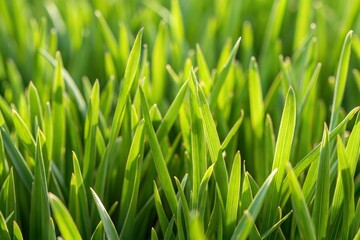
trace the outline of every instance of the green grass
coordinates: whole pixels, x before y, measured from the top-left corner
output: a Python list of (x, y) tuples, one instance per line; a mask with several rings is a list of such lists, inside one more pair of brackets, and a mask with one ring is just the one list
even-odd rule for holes
[(360, 42), (360, 1), (310, 0), (239, 1), (235, 0), (214, 1), (150, 0), (121, 1), (83, 0), (74, 1), (54, 0), (50, 1), (0, 0), (0, 239), (111, 239), (360, 239)]

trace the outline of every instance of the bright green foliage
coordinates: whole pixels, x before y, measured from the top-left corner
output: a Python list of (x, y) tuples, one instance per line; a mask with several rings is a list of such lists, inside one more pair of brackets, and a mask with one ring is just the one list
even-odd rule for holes
[(120, 239), (360, 239), (360, 233), (360, 50), (360, 1), (314, 0), (275, 0), (271, 1), (227, 0), (218, 1), (144, 0), (130, 1), (0, 0), (0, 239), (91, 239), (95, 240)]

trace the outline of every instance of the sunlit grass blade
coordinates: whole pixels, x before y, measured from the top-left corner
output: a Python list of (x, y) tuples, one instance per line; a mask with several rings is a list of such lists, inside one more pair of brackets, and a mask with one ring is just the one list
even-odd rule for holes
[(330, 186), (330, 158), (329, 135), (328, 130), (325, 124), (324, 129), (323, 137), (320, 149), (320, 157), (318, 169), (316, 188), (316, 192), (313, 209), (312, 217), (314, 225), (316, 232), (317, 239), (321, 239), (326, 237), (327, 229), (327, 224), (329, 213)]
[(75, 220), (82, 236), (85, 238), (89, 238), (90, 234), (90, 220), (89, 207), (86, 189), (85, 190), (84, 181), (81, 173), (81, 169), (76, 155), (73, 151), (73, 165), (74, 171), (73, 175), (74, 179), (76, 194), (75, 216)]
[(35, 168), (34, 181), (32, 186), (31, 199), (30, 222), (30, 238), (36, 238), (40, 236), (42, 239), (46, 239), (49, 237), (50, 221), (50, 207), (48, 197), (47, 177), (45, 172), (44, 161), (42, 151), (40, 136), (38, 135), (36, 142), (35, 163)]
[(32, 130), (35, 131), (34, 126), (35, 128), (35, 117), (41, 129), (44, 130), (44, 119), (42, 107), (39, 94), (37, 89), (33, 83), (31, 81), (28, 88), (28, 93), (29, 111), (30, 115), (31, 113), (31, 117), (30, 121), (32, 122)]
[[(225, 202), (227, 194), (228, 176), (224, 159), (222, 155), (220, 142), (215, 123), (213, 118), (211, 114), (210, 107), (201, 88), (198, 85), (197, 90), (197, 97), (199, 106), (203, 121), (203, 127), (204, 129), (206, 142), (209, 150), (211, 161), (215, 163), (214, 168), (214, 172), (216, 181), (219, 186), (223, 200)], [(194, 73), (192, 73), (193, 81), (196, 82), (196, 79)]]
[(154, 102), (160, 103), (164, 96), (165, 90), (168, 85), (165, 77), (166, 77), (167, 50), (166, 44), (167, 42), (167, 27), (164, 22), (160, 22), (156, 39), (155, 40), (152, 57), (151, 65), (152, 79), (151, 78), (153, 87), (152, 94)]
[(52, 109), (53, 117), (52, 115), (53, 121), (53, 137), (54, 135), (53, 141), (52, 158), (58, 167), (61, 173), (64, 173), (65, 169), (64, 155), (65, 147), (65, 141), (66, 141), (65, 137), (66, 128), (65, 117), (64, 94), (64, 83), (62, 71), (63, 66), (61, 57), (60, 52), (57, 52), (56, 57), (56, 64), (54, 76), (52, 95)]
[(100, 222), (95, 229), (91, 237), (91, 240), (102, 240), (106, 239), (105, 236), (105, 234), (102, 222), (101, 220)]
[(35, 152), (35, 141), (28, 127), (24, 121), (16, 111), (14, 108), (12, 112), (13, 114), (13, 119), (15, 128), (18, 135), (21, 140), (29, 150), (31, 154), (34, 154)]
[[(86, 103), (82, 94), (76, 84), (74, 80), (69, 73), (65, 68), (61, 68), (62, 75), (63, 75), (68, 92), (69, 93), (73, 96), (77, 105), (82, 116), (83, 117), (85, 118), (86, 112)], [(46, 50), (42, 49), (39, 50), (41, 54), (52, 66), (56, 68), (58, 63), (58, 61), (51, 56)]]
[(13, 226), (13, 240), (22, 240), (24, 239), (20, 228), (16, 221), (14, 221)]
[(301, 189), (301, 187), (291, 166), (290, 163), (287, 166), (288, 180), (291, 193), (292, 205), (294, 209), (294, 214), (301, 236), (305, 239), (316, 239), (316, 235), (314, 226), (311, 219), (310, 214), (308, 209), (303, 195)]
[(252, 57), (250, 62), (249, 73), (249, 95), (251, 124), (257, 138), (261, 137), (263, 132), (264, 110), (263, 96), (262, 92), (260, 75), (259, 71), (258, 66), (254, 57)]
[(142, 155), (144, 138), (144, 120), (141, 120), (138, 125), (135, 132), (132, 142), (127, 161), (126, 162), (125, 173), (125, 177), (124, 182), (122, 188), (122, 195), (120, 205), (119, 226), (123, 226), (127, 213), (126, 209), (129, 209), (130, 202), (134, 191), (134, 193), (138, 194), (138, 190), (135, 185), (136, 181), (136, 177), (138, 173), (137, 164), (138, 166), (137, 159), (141, 159)]
[(209, 94), (213, 84), (213, 81), (207, 64), (203, 54), (201, 50), (199, 45), (196, 45), (196, 57), (199, 70), (199, 74), (200, 82), (201, 80), (204, 84), (204, 87), (205, 93)]
[(108, 47), (111, 54), (116, 61), (118, 60), (118, 48), (116, 40), (111, 30), (101, 12), (102, 11), (96, 10), (95, 12), (95, 16), (96, 16), (99, 22), (101, 27), (101, 31), (107, 46)]
[(244, 112), (245, 111), (241, 110), (240, 116), (238, 120), (236, 121), (228, 133), (221, 145), (221, 149), (223, 150), (225, 149), (236, 134), (239, 128), (243, 121), (244, 116)]
[(96, 81), (93, 86), (88, 107), (88, 110), (85, 123), (84, 135), (85, 143), (85, 152), (83, 164), (84, 185), (88, 187), (92, 186), (93, 178), (93, 173), (95, 169), (96, 157), (96, 129), (98, 124), (100, 93), (100, 88), (99, 83), (100, 82)]
[(70, 214), (63, 203), (62, 203), (60, 199), (53, 194), (49, 192), (49, 199), (52, 211), (52, 215), (54, 216), (55, 220), (61, 234), (64, 239), (65, 240), (80, 240), (82, 239), (80, 234)]
[(229, 238), (235, 227), (238, 213), (238, 210), (240, 195), (241, 169), (241, 161), (240, 152), (237, 152), (234, 159), (232, 169), (230, 176), (228, 194), (226, 201), (225, 224), (224, 234), (225, 238)]
[(108, 238), (111, 239), (118, 240), (119, 238), (119, 237), (113, 222), (112, 221), (106, 210), (101, 201), (92, 188), (91, 191), (92, 195), (97, 207), (98, 212), (103, 223), (104, 229)]
[(272, 172), (265, 181), (254, 198), (249, 207), (244, 213), (236, 227), (231, 237), (232, 240), (239, 239), (246, 239), (250, 232), (253, 224), (255, 221), (263, 205), (264, 201), (275, 175), (277, 174), (277, 169), (276, 169), (272, 171)]
[(0, 214), (0, 238), (5, 240), (9, 240), (11, 239), (10, 236), (9, 231), (7, 227), (5, 219), (1, 211)]
[(336, 75), (335, 84), (335, 89), (333, 99), (331, 115), (330, 123), (330, 127), (329, 128), (331, 132), (336, 126), (338, 121), (338, 117), (345, 89), (346, 82), (349, 63), (351, 50), (351, 40), (353, 31), (349, 31), (345, 39), (338, 64), (338, 67)]
[(150, 148), (151, 148), (156, 169), (157, 170), (160, 182), (164, 190), (165, 195), (167, 199), (173, 214), (176, 215), (177, 209), (177, 201), (175, 193), (169, 173), (157, 138), (150, 118), (149, 111), (146, 98), (141, 86), (139, 87), (140, 93), (142, 110), (145, 122), (145, 125), (149, 139)]
[(140, 60), (141, 48), (143, 29), (138, 32), (131, 51), (129, 56), (124, 75), (122, 88), (121, 88), (114, 115), (112, 124), (111, 125), (109, 141), (107, 147), (103, 156), (101, 160), (100, 166), (98, 168), (98, 176), (95, 182), (95, 186), (94, 188), (98, 193), (100, 197), (103, 197), (105, 191), (106, 176), (107, 176), (110, 154), (115, 143), (117, 137), (119, 133), (122, 123), (124, 112), (124, 110), (130, 89), (133, 84)]
[(221, 88), (224, 84), (225, 81), (227, 77), (231, 66), (233, 62), (241, 41), (241, 37), (239, 37), (232, 50), (224, 66), (217, 72), (214, 80), (214, 84), (209, 97), (209, 103), (210, 109), (214, 108), (217, 102), (218, 96), (220, 92)]
[(280, 201), (281, 187), (285, 173), (286, 169), (286, 164), (289, 162), (293, 138), (294, 130), (295, 132), (296, 114), (296, 102), (294, 92), (291, 87), (288, 91), (286, 98), (279, 130), (278, 137), (276, 142), (275, 153), (273, 162), (272, 169), (278, 169), (278, 173), (275, 178), (273, 185), (270, 191), (270, 200), (266, 202), (265, 214), (266, 218), (264, 226), (264, 229), (267, 229), (273, 225), (273, 220), (271, 216), (274, 216), (277, 207)]
[(0, 126), (0, 130), (1, 132), (4, 145), (6, 151), (12, 164), (19, 175), (24, 185), (29, 192), (30, 194), (31, 188), (31, 184), (33, 180), (33, 175), (30, 170), (22, 155), (18, 149), (14, 144), (13, 140), (11, 139), (9, 135), (6, 131), (3, 126)]
[(167, 226), (168, 226), (169, 222), (169, 221), (166, 216), (162, 203), (159, 192), (157, 188), (155, 181), (153, 184), (154, 188), (154, 195), (155, 207), (158, 215), (161, 231), (162, 229), (163, 234), (165, 234)]
[[(182, 208), (185, 218), (185, 222), (187, 230), (188, 232), (190, 228), (190, 212), (188, 204), (185, 196), (184, 191), (182, 188), (180, 181), (175, 177), (174, 177), (176, 185), (178, 189), (178, 192), (180, 196), (181, 204)], [(183, 177), (186, 178), (187, 176)]]

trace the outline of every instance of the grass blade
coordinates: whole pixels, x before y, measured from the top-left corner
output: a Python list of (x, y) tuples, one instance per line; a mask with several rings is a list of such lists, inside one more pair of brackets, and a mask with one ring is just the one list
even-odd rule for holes
[(166, 197), (170, 206), (172, 213), (176, 216), (177, 208), (177, 201), (175, 193), (169, 173), (162, 153), (161, 148), (155, 133), (153, 126), (152, 126), (146, 99), (144, 92), (141, 86), (139, 87), (140, 93), (142, 110), (145, 122), (145, 125), (149, 139), (150, 148), (151, 148), (156, 169), (162, 186)]
[(312, 217), (316, 231), (317, 239), (321, 239), (326, 237), (327, 229), (327, 224), (329, 213), (330, 184), (330, 158), (329, 139), (329, 135), (328, 130), (325, 124), (324, 129), (323, 138), (320, 149), (320, 158), (317, 177), (316, 188), (316, 193), (315, 197)]
[(228, 194), (226, 202), (225, 223), (225, 238), (228, 239), (235, 228), (238, 212), (239, 201), (240, 195), (241, 170), (241, 159), (240, 152), (238, 151), (234, 159), (231, 173), (230, 177), (229, 184)]
[(31, 188), (31, 184), (33, 180), (33, 176), (25, 160), (18, 149), (14, 144), (12, 140), (9, 135), (4, 128), (4, 126), (0, 126), (0, 130), (2, 135), (4, 146), (8, 154), (12, 164), (19, 175), (24, 185), (30, 194)]
[(311, 220), (310, 214), (307, 207), (304, 196), (303, 196), (300, 185), (292, 168), (290, 164), (290, 162), (287, 166), (288, 178), (289, 186), (291, 193), (292, 205), (294, 209), (294, 215), (302, 237), (304, 239), (316, 239), (316, 235), (314, 227)]
[(91, 187), (91, 192), (94, 200), (96, 204), (98, 211), (98, 212), (103, 223), (104, 229), (108, 238), (114, 240), (119, 240), (118, 234), (114, 225), (110, 217), (102, 203), (100, 199)]
[(345, 39), (341, 53), (335, 80), (335, 88), (332, 106), (331, 116), (330, 123), (330, 131), (331, 131), (336, 127), (339, 113), (345, 89), (346, 82), (349, 63), (351, 50), (351, 46), (352, 30), (351, 32), (350, 30)]
[(235, 229), (231, 238), (231, 240), (240, 239), (246, 239), (249, 234), (251, 230), (251, 228), (255, 221), (258, 215), (263, 204), (268, 191), (274, 178), (274, 177), (277, 173), (277, 169), (276, 169), (272, 171), (272, 172), (265, 181), (254, 198), (249, 207), (245, 212), (245, 213), (241, 218)]
[(54, 217), (61, 234), (64, 239), (65, 240), (80, 240), (82, 239), (80, 234), (70, 214), (64, 205), (58, 197), (51, 193), (49, 193), (49, 199), (52, 211)]

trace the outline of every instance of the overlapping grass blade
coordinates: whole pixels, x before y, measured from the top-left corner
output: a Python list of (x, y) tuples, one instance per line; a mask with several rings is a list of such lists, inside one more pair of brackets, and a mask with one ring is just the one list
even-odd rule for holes
[(5, 219), (1, 211), (0, 214), (0, 238), (5, 240), (9, 240), (11, 239), (10, 236), (9, 230), (8, 230)]
[(320, 157), (317, 176), (316, 188), (316, 192), (314, 202), (312, 217), (314, 225), (316, 232), (317, 239), (325, 238), (327, 231), (327, 224), (329, 213), (330, 186), (330, 158), (329, 135), (328, 130), (325, 124), (324, 129), (323, 138), (321, 143), (320, 152)]
[(96, 131), (98, 123), (100, 94), (100, 88), (99, 83), (100, 82), (96, 81), (93, 86), (88, 107), (88, 112), (86, 117), (85, 126), (84, 132), (85, 132), (84, 136), (85, 142), (85, 152), (83, 166), (84, 184), (88, 187), (92, 185), (93, 179), (93, 173), (95, 169), (96, 157)]
[(98, 176), (95, 182), (95, 189), (97, 190), (100, 197), (103, 197), (104, 193), (105, 186), (107, 173), (108, 169), (110, 154), (114, 145), (122, 124), (123, 116), (127, 98), (134, 80), (138, 67), (140, 59), (143, 28), (138, 33), (135, 40), (131, 51), (129, 56), (124, 75), (122, 88), (121, 88), (114, 115), (113, 120), (110, 131), (110, 135), (108, 144), (98, 169)]
[(91, 187), (91, 192), (97, 208), (98, 212), (103, 223), (104, 229), (106, 234), (109, 239), (113, 239), (116, 240), (120, 239), (117, 232), (113, 222), (112, 221), (110, 217), (102, 203), (100, 199)]
[(276, 169), (275, 168), (265, 181), (255, 196), (248, 209), (244, 213), (236, 227), (231, 237), (232, 240), (239, 239), (246, 239), (249, 234), (251, 230), (251, 228), (255, 221), (263, 205), (264, 201), (275, 175), (277, 174), (278, 170)]
[(140, 89), (141, 105), (148, 137), (149, 137), (149, 141), (150, 147), (152, 151), (154, 161), (156, 169), (157, 170), (160, 182), (164, 190), (165, 195), (167, 199), (173, 214), (176, 215), (177, 210), (177, 201), (175, 193), (169, 173), (157, 138), (150, 118), (149, 111), (146, 98), (143, 90), (141, 86), (138, 88)]
[(228, 188), (228, 195), (226, 201), (225, 222), (225, 226), (224, 233), (225, 238), (230, 238), (231, 234), (235, 227), (238, 213), (238, 210), (240, 195), (241, 169), (241, 161), (240, 152), (238, 151), (234, 159), (232, 169), (230, 176), (229, 184)]
[(13, 240), (22, 240), (24, 239), (20, 228), (16, 221), (14, 221), (13, 224)]
[(31, 188), (31, 184), (33, 180), (33, 175), (19, 150), (14, 144), (13, 140), (10, 137), (9, 133), (5, 130), (4, 126), (0, 126), (0, 130), (1, 132), (4, 145), (6, 151), (12, 164), (19, 175), (24, 185), (30, 194)]
[(271, 216), (275, 216), (275, 212), (280, 200), (281, 187), (285, 173), (286, 168), (286, 164), (289, 162), (293, 138), (294, 130), (295, 132), (296, 112), (296, 104), (294, 92), (291, 87), (287, 94), (287, 95), (281, 121), (277, 140), (275, 149), (275, 153), (273, 162), (272, 169), (279, 169), (274, 181), (273, 185), (270, 191), (270, 200), (266, 202), (265, 214), (266, 218), (264, 226), (264, 229), (267, 229), (271, 227), (273, 223), (273, 220)]
[(341, 53), (338, 65), (335, 82), (335, 87), (333, 100), (332, 107), (330, 123), (330, 127), (329, 128), (331, 132), (336, 126), (338, 121), (338, 117), (345, 89), (346, 82), (349, 63), (351, 50), (351, 45), (352, 31), (349, 31), (344, 41), (343, 47)]
[(305, 239), (316, 239), (316, 235), (314, 226), (311, 219), (309, 211), (306, 204), (305, 199), (302, 193), (300, 185), (292, 168), (289, 162), (287, 166), (288, 180), (291, 193), (292, 205), (294, 209), (294, 214), (301, 236)]
[(46, 177), (44, 162), (40, 137), (39, 133), (36, 141), (35, 164), (35, 168), (34, 181), (32, 186), (31, 199), (30, 222), (30, 238), (34, 238), (41, 237), (41, 239), (46, 239), (49, 237), (50, 221), (50, 207), (48, 198), (47, 175)]
[(65, 240), (80, 240), (82, 239), (74, 221), (65, 206), (58, 197), (51, 193), (49, 193), (49, 201), (51, 206), (52, 212), (53, 217), (54, 216), (55, 220), (61, 234), (64, 239)]

